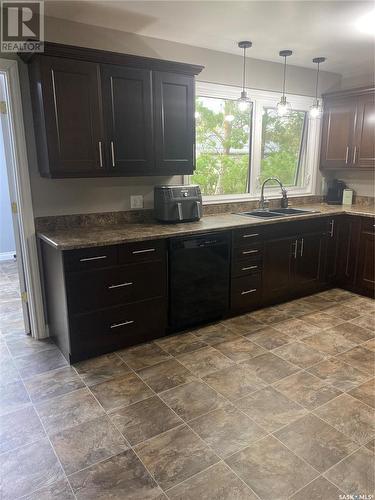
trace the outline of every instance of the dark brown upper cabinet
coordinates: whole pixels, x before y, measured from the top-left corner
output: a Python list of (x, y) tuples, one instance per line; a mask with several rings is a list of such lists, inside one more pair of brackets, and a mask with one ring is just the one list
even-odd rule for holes
[(43, 84), (39, 91), (34, 107), (39, 166), (42, 175), (48, 176), (53, 173), (57, 177), (73, 177), (78, 174), (87, 175), (101, 171), (103, 166), (100, 151), (102, 136), (99, 91), (98, 69), (96, 64), (89, 62), (77, 62), (65, 58), (43, 57), (38, 67), (32, 68), (38, 71), (40, 80)]
[(36, 136), (39, 168), (42, 176), (55, 178), (74, 177), (168, 175), (191, 174), (194, 170), (195, 150), (194, 97), (194, 77), (204, 68), (200, 66), (45, 42), (44, 53), (22, 55), (30, 67), (29, 71)]
[(101, 69), (103, 100), (103, 112), (105, 121), (106, 139), (106, 163), (110, 171), (116, 175), (120, 172), (137, 175), (153, 170), (153, 126), (152, 103), (151, 71), (147, 70), (108, 65), (103, 65)]
[(190, 76), (159, 72), (154, 72), (154, 101), (155, 123), (155, 153), (156, 169), (173, 172), (177, 170), (192, 173), (194, 169), (195, 127), (194, 114), (195, 110), (194, 99), (194, 78)]
[(324, 97), (324, 109), (322, 133), (320, 165), (322, 169), (374, 168), (375, 164), (374, 142), (375, 132), (375, 92), (373, 88), (366, 88), (327, 94)]

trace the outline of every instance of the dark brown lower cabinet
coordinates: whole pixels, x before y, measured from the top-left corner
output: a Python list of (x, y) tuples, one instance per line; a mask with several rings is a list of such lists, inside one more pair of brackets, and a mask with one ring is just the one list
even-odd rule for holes
[(167, 291), (166, 252), (165, 241), (160, 240), (105, 247), (95, 247), (77, 250), (59, 251), (42, 242), (42, 253), (45, 294), (50, 334), (60, 348), (66, 358), (72, 363), (131, 345), (138, 344), (165, 335), (167, 324)]
[(328, 224), (326, 242), (326, 251), (325, 272), (327, 282), (332, 282), (336, 280), (338, 276), (339, 250), (340, 247), (339, 242), (340, 241), (339, 236), (339, 217), (333, 217), (328, 220)]
[(297, 236), (270, 239), (265, 242), (264, 249), (263, 287), (263, 298), (266, 302), (281, 299), (288, 296), (291, 292), (294, 280), (293, 266), (294, 260), (297, 250)]
[(375, 218), (363, 218), (356, 216), (343, 216), (339, 222), (339, 259), (337, 284), (342, 287), (358, 293), (374, 297), (375, 293), (375, 269), (374, 264), (375, 256), (374, 252), (375, 222)]

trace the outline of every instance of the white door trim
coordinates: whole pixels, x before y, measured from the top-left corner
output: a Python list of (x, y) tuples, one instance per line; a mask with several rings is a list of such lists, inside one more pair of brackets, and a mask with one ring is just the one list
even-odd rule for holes
[(7, 165), (11, 196), (15, 196), (17, 205), (20, 239), (22, 251), (29, 310), (31, 333), (34, 338), (40, 339), (48, 336), (45, 320), (42, 293), (42, 289), (39, 270), (38, 254), (33, 211), (26, 143), (19, 78), (18, 65), (16, 60), (0, 59), (0, 71), (5, 75), (6, 85), (6, 99), (12, 145), (13, 168)]

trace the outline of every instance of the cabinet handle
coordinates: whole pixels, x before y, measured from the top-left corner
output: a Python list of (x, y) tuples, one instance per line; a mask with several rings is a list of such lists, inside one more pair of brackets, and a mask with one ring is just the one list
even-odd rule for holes
[(155, 250), (155, 248), (151, 248), (147, 249), (134, 251), (132, 251), (132, 254), (138, 254), (154, 252)]
[(301, 238), (301, 244), (300, 253), (300, 257), (304, 256), (303, 255), (304, 247), (304, 238)]
[(110, 143), (111, 151), (112, 167), (115, 167), (115, 161), (114, 144), (112, 140)]
[(259, 236), (259, 233), (254, 233), (252, 234), (246, 234), (242, 235), (243, 238), (247, 238)]
[(98, 256), (86, 258), (82, 258), (81, 257), (80, 262), (91, 261), (105, 259), (108, 257), (105, 255), (102, 256)]
[(249, 254), (258, 253), (259, 250), (257, 249), (254, 250), (242, 251), (242, 254), (245, 255)]
[(243, 292), (242, 290), (241, 295), (245, 295), (253, 293), (257, 291), (257, 289), (252, 289), (244, 291)]
[(111, 325), (110, 326), (111, 329), (113, 329), (123, 326), (129, 325), (135, 323), (135, 321), (133, 320), (129, 320), (131, 321), (127, 321), (119, 323), (115, 323)]
[(336, 222), (332, 219), (330, 223), (330, 232), (329, 234), (331, 238), (334, 236), (334, 222)]
[(354, 147), (353, 160), (353, 164), (356, 164), (357, 160), (357, 146)]
[(99, 153), (99, 163), (101, 168), (103, 168), (103, 163), (102, 146), (102, 142), (100, 141), (98, 141)]
[(193, 167), (195, 167), (196, 161), (196, 147), (195, 143), (193, 143), (192, 148), (192, 153), (193, 163)]
[(346, 149), (345, 164), (348, 164), (349, 152), (349, 145), (347, 145)]
[(294, 243), (294, 247), (293, 254), (294, 259), (298, 258), (297, 257), (297, 253), (298, 241), (297, 238)]
[(129, 286), (133, 285), (133, 282), (127, 282), (119, 284), (116, 285), (112, 285), (108, 286), (108, 289), (113, 289)]
[(258, 267), (257, 265), (254, 265), (250, 266), (244, 267), (240, 270), (244, 271), (248, 270), (257, 269)]

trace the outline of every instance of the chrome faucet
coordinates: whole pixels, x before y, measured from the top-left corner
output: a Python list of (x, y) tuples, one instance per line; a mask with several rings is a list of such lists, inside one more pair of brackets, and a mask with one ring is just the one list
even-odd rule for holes
[(259, 208), (263, 210), (267, 208), (268, 208), (269, 203), (264, 197), (264, 189), (266, 184), (270, 181), (275, 181), (280, 185), (282, 196), (281, 203), (281, 207), (284, 208), (288, 207), (288, 204), (287, 191), (284, 187), (280, 180), (276, 177), (270, 177), (266, 179), (265, 179), (263, 183), (262, 184), (261, 191), (261, 195), (259, 203)]

